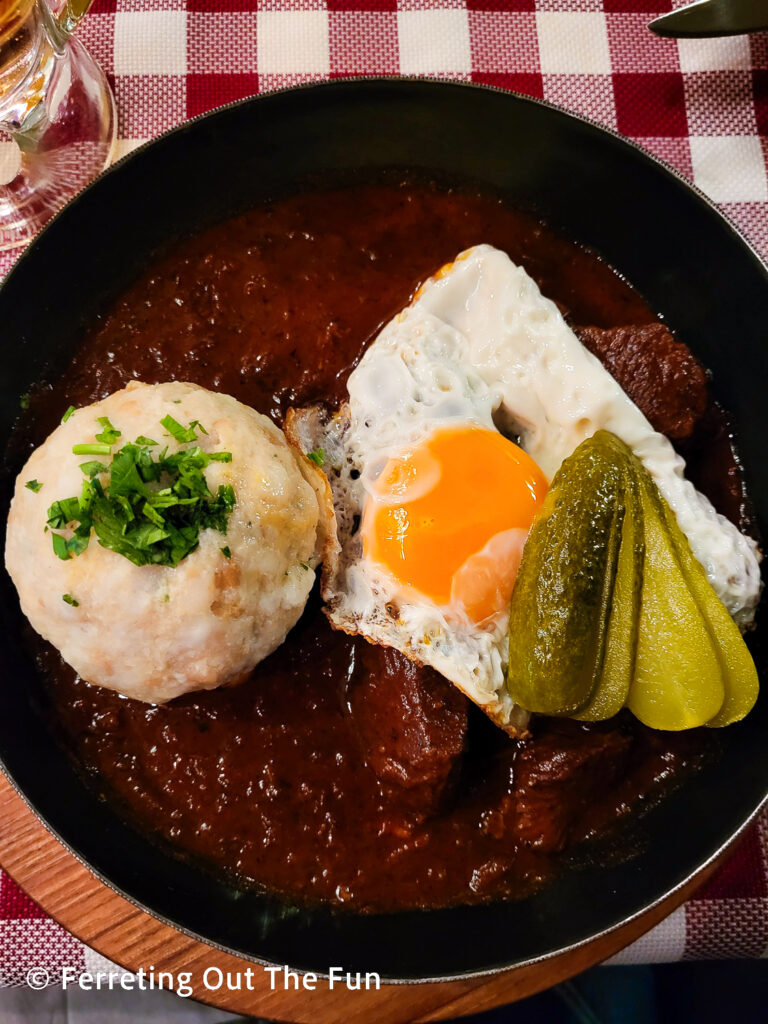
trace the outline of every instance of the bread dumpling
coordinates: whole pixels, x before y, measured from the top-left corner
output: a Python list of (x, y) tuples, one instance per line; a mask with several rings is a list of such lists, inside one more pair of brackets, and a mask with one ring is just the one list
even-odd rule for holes
[[(237, 683), (281, 643), (301, 614), (314, 581), (314, 567), (320, 561), (323, 538), (321, 507), (325, 482), (311, 462), (290, 447), (281, 431), (270, 420), (231, 397), (182, 382), (147, 385), (136, 382), (103, 400), (72, 413), (30, 457), (18, 479), (8, 521), (5, 564), (18, 590), (22, 609), (36, 631), (53, 644), (83, 679), (147, 702), (162, 703), (187, 692)], [(154, 459), (197, 448), (204, 454), (229, 453), (232, 460), (211, 461), (202, 469), (211, 498), (229, 495), (231, 508), (219, 517), (226, 531), (212, 527), (200, 529), (192, 550), (176, 564), (136, 564), (123, 554), (102, 545), (93, 530), (85, 550), (62, 559), (53, 548), (52, 537), (57, 534), (59, 549), (73, 534), (72, 524), (45, 528), (53, 502), (80, 495), (89, 470), (99, 459), (107, 466), (121, 447), (137, 440), (157, 442), (146, 449)], [(109, 455), (73, 454), (73, 446), (99, 447), (97, 438), (107, 423), (115, 435)], [(93, 475), (109, 493), (110, 476), (106, 471)], [(191, 423), (194, 440), (183, 442), (179, 426), (188, 431)], [(167, 473), (150, 486), (158, 489), (169, 482)]]

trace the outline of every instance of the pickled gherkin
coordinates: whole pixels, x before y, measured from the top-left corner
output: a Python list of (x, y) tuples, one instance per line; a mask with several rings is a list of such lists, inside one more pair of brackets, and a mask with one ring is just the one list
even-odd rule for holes
[(712, 638), (721, 668), (725, 693), (725, 699), (718, 713), (705, 724), (712, 727), (721, 727), (739, 720), (749, 712), (757, 699), (759, 683), (755, 664), (737, 626), (711, 587), (703, 568), (693, 555), (687, 540), (679, 526), (673, 512), (662, 498), (661, 502), (667, 529), (673, 541), (683, 574), (695, 598)]
[(645, 724), (658, 729), (676, 730), (702, 725), (723, 726), (742, 718), (756, 701), (758, 683), (755, 666), (738, 629), (708, 581), (674, 515), (647, 470), (624, 442), (604, 430), (582, 443), (558, 470), (526, 544), (510, 606), (508, 688), (513, 700), (527, 710), (594, 721), (610, 718), (626, 705)]
[(643, 480), (641, 487), (643, 503), (646, 546), (636, 660), (628, 706), (638, 719), (651, 728), (676, 730), (700, 726), (719, 712), (724, 700), (724, 688), (722, 674), (712, 639), (695, 599), (681, 571), (674, 546), (665, 525), (660, 504), (654, 501), (647, 482)]
[(600, 679), (624, 513), (619, 500), (622, 488), (622, 468), (604, 456), (597, 445), (584, 443), (565, 461), (557, 473), (525, 545), (511, 601), (508, 685), (512, 699), (524, 709), (555, 715), (570, 715), (589, 704)]
[(612, 600), (604, 658), (599, 684), (590, 704), (574, 717), (586, 721), (595, 721), (607, 719), (618, 713), (626, 703), (632, 681), (635, 661), (639, 620), (643, 562), (645, 550), (642, 507), (636, 481), (631, 472), (625, 472), (623, 498), (625, 511)]

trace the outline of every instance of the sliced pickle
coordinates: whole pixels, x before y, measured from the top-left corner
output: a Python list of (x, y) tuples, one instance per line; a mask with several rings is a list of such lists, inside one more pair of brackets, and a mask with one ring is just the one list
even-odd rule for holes
[(715, 727), (725, 726), (743, 718), (753, 707), (758, 695), (759, 683), (756, 667), (740, 631), (708, 581), (705, 570), (692, 553), (688, 539), (681, 529), (673, 512), (640, 460), (615, 436), (610, 435), (614, 447), (623, 446), (635, 468), (637, 479), (643, 481), (672, 541), (679, 566), (708, 629), (720, 666), (726, 698), (719, 712), (705, 724)]
[(513, 700), (527, 710), (594, 721), (612, 717), (625, 705), (648, 727), (666, 730), (679, 730), (704, 725), (722, 727), (743, 718), (754, 705), (758, 690), (757, 671), (739, 630), (710, 585), (672, 511), (644, 466), (624, 442), (603, 430), (581, 444), (556, 475), (526, 544), (511, 603), (508, 685)]
[(621, 710), (626, 703), (634, 674), (644, 556), (643, 513), (636, 480), (628, 461), (624, 476), (624, 512), (621, 539), (602, 670), (594, 696), (588, 705), (573, 717), (585, 721), (596, 721), (611, 718)]
[(524, 548), (510, 606), (510, 653), (507, 677), (509, 692), (515, 702), (526, 710), (554, 715), (571, 715), (590, 703), (600, 677), (624, 516), (621, 503), (622, 471), (616, 463), (605, 458), (598, 445), (586, 441), (563, 463), (552, 484)]
[(628, 706), (638, 719), (653, 729), (680, 730), (703, 725), (719, 713), (725, 700), (725, 688), (719, 658), (707, 624), (682, 571), (655, 485), (649, 476), (639, 474), (644, 523), (645, 554), (634, 678), (630, 688)]
[(673, 541), (682, 572), (709, 629), (721, 667), (725, 691), (725, 700), (719, 712), (705, 724), (712, 727), (722, 727), (740, 720), (752, 709), (758, 696), (759, 682), (755, 664), (738, 627), (713, 589), (707, 578), (705, 570), (693, 555), (687, 537), (680, 528), (675, 515), (660, 494), (667, 529)]

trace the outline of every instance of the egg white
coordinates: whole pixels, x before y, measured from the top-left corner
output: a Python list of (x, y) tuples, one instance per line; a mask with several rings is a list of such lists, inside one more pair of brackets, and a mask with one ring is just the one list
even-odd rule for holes
[[(518, 440), (549, 478), (584, 439), (604, 428), (622, 438), (645, 464), (676, 515), (716, 592), (741, 626), (751, 622), (761, 589), (757, 546), (724, 517), (684, 477), (684, 463), (665, 436), (658, 434), (601, 363), (584, 348), (553, 302), (542, 296), (535, 282), (503, 252), (483, 244), (461, 254), (420, 289), (411, 304), (381, 330), (348, 380), (349, 401), (332, 417), (321, 406), (290, 413), (286, 429), (304, 451), (323, 448), (335, 509), (338, 545), (324, 567), (323, 590), (329, 618), (336, 627), (402, 651), (412, 659), (440, 671), (509, 733), (524, 733), (529, 715), (513, 704), (505, 686), (508, 616), (504, 613), (479, 627), (428, 600), (404, 592), (388, 571), (364, 555), (359, 526), (375, 482), (390, 457), (423, 440), (437, 429), (463, 424), (501, 431)], [(483, 501), (483, 495), (457, 495), (457, 501)]]
[[(327, 613), (333, 625), (350, 633), (361, 633), (371, 641), (396, 648), (417, 662), (431, 666), (453, 682), (501, 726), (513, 733), (524, 733), (530, 715), (512, 702), (503, 683), (507, 654), (508, 615), (504, 612), (479, 627), (455, 609), (439, 606), (423, 596), (410, 593), (384, 568), (364, 556), (360, 527), (366, 502), (371, 501), (374, 483), (391, 456), (421, 442), (441, 428), (465, 425), (496, 431), (493, 417), (494, 395), (469, 362), (465, 337), (434, 315), (420, 311), (415, 304), (384, 328), (348, 380), (349, 402), (331, 419), (320, 406), (289, 415), (285, 431), (306, 451), (323, 448), (325, 469), (333, 495), (339, 543), (339, 553), (324, 566), (323, 589)], [(483, 500), (480, 494), (465, 500)]]

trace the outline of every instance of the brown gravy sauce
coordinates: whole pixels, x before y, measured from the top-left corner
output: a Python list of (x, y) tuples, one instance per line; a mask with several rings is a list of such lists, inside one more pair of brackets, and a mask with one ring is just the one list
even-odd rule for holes
[[(142, 832), (246, 886), (255, 883), (299, 899), (332, 901), (364, 909), (435, 906), (520, 895), (553, 875), (583, 840), (609, 836), (617, 822), (633, 818), (697, 765), (717, 740), (705, 730), (680, 734), (652, 733), (627, 714), (597, 726), (538, 718), (529, 743), (509, 740), (436, 673), (414, 668), (401, 656), (331, 631), (316, 595), (286, 643), (237, 688), (190, 695), (161, 708), (134, 702), (80, 681), (39, 638), (30, 639), (48, 681), (54, 727), (89, 782)], [(638, 295), (596, 256), (490, 197), (406, 185), (363, 187), (297, 197), (255, 210), (179, 244), (140, 277), (83, 341), (63, 379), (39, 388), (24, 426), (29, 447), (41, 442), (69, 404), (87, 405), (137, 378), (151, 383), (180, 378), (231, 394), (281, 422), (290, 405), (341, 400), (347, 375), (378, 328), (407, 303), (417, 284), (464, 248), (485, 241), (506, 250), (576, 322), (601, 327), (648, 323), (656, 317)], [(717, 474), (708, 473), (707, 488), (714, 501), (737, 517), (738, 470), (723, 427)]]

